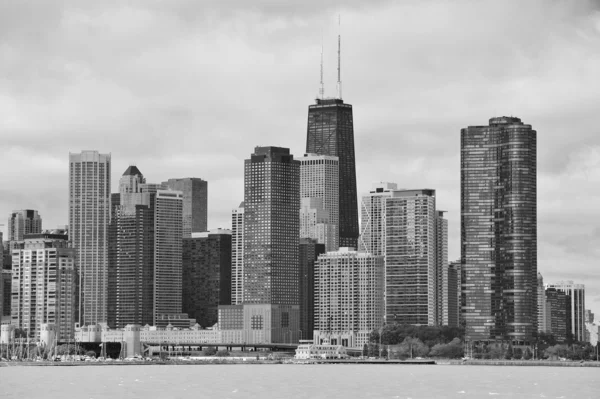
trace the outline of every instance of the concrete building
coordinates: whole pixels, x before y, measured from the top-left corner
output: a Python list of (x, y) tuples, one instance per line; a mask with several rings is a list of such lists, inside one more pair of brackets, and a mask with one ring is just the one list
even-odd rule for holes
[(76, 254), (74, 249), (68, 248), (68, 237), (64, 235), (46, 234), (37, 234), (25, 235), (22, 249), (13, 250), (11, 318), (11, 324), (16, 328), (20, 328), (26, 331), (29, 337), (36, 339), (40, 338), (41, 325), (45, 323), (54, 323), (60, 340), (65, 340), (73, 337), (73, 330), (75, 322), (75, 311), (77, 282), (76, 263)]
[(509, 341), (518, 344), (531, 344), (537, 331), (537, 204), (536, 131), (516, 117), (498, 117), (490, 119), (488, 126), (471, 126), (461, 130), (461, 259), (463, 263), (465, 299), (463, 310), (465, 321), (465, 341), (484, 342)]
[(332, 250), (337, 250), (337, 226), (331, 223), (329, 212), (323, 206), (323, 198), (301, 198), (300, 217), (300, 237), (313, 239), (329, 248), (335, 248)]
[(562, 281), (555, 284), (547, 284), (545, 290), (554, 289), (565, 293), (566, 297), (567, 337), (577, 341), (585, 341), (585, 334), (586, 330), (585, 325), (585, 284), (576, 284), (572, 281)]
[(183, 194), (182, 215), (183, 221), (183, 237), (191, 237), (191, 233), (196, 232), (203, 232), (207, 231), (207, 199), (208, 185), (207, 181), (197, 178), (174, 178), (162, 183), (165, 188), (176, 191), (181, 191)]
[(460, 315), (461, 293), (461, 265), (460, 261), (450, 262), (448, 266), (448, 283), (447, 296), (448, 320), (447, 325), (451, 327), (456, 327), (460, 326)]
[(306, 154), (299, 159), (300, 165), (301, 228), (301, 238), (312, 238), (325, 245), (327, 251), (336, 251), (339, 247), (339, 160), (337, 156)]
[(385, 255), (384, 242), (384, 237), (385, 233), (384, 224), (384, 199), (391, 196), (393, 191), (399, 190), (397, 184), (388, 182), (379, 182), (373, 184), (372, 190), (369, 194), (362, 197), (361, 204), (361, 228), (358, 246), (359, 251), (369, 252), (374, 255)]
[(120, 179), (119, 188), (120, 192), (111, 196), (112, 208), (111, 221), (109, 227), (107, 321), (109, 326), (113, 328), (123, 328), (129, 324), (145, 324), (152, 323), (153, 319), (154, 229), (154, 193), (144, 192), (145, 178), (138, 168), (134, 166), (129, 166)]
[(545, 332), (552, 334), (557, 342), (561, 343), (566, 342), (569, 336), (568, 321), (567, 312), (569, 300), (565, 292), (554, 288), (549, 288), (547, 287), (545, 291), (547, 302), (547, 306), (550, 310), (549, 315), (550, 325), (550, 329)]
[(450, 298), (450, 291), (454, 287), (450, 287), (449, 275), (448, 252), (448, 221), (444, 216), (445, 211), (436, 211), (435, 222), (435, 279), (436, 293), (435, 302), (436, 310), (435, 323), (438, 325), (450, 325), (451, 302), (454, 298)]
[(238, 208), (232, 210), (232, 236), (231, 241), (232, 255), (231, 264), (232, 268), (231, 287), (231, 304), (236, 305), (243, 303), (243, 283), (244, 243), (244, 202), (242, 202)]
[(314, 340), (315, 344), (327, 343), (333, 345), (341, 345), (345, 347), (361, 347), (368, 342), (371, 331), (383, 326), (383, 318), (384, 260), (382, 256), (377, 256), (347, 248), (340, 248), (339, 251), (325, 253), (318, 257), (318, 264), (315, 274), (315, 323)]
[(154, 324), (164, 315), (182, 314), (182, 223), (183, 195), (182, 191), (162, 190), (157, 190), (155, 195), (154, 220), (154, 248), (153, 319)]
[(231, 279), (232, 269), (231, 264), (232, 234), (231, 230), (221, 229), (216, 229), (202, 233), (192, 233), (192, 238), (183, 238), (183, 312), (196, 320), (202, 327), (210, 327), (218, 322), (218, 305), (231, 305)]
[(357, 248), (359, 232), (356, 173), (352, 105), (344, 103), (341, 98), (324, 98), (316, 99), (316, 104), (309, 106), (308, 117), (306, 153), (338, 157), (339, 167), (339, 246)]
[(537, 314), (538, 318), (538, 332), (545, 333), (547, 332), (547, 327), (548, 323), (547, 316), (548, 316), (546, 295), (545, 294), (545, 289), (543, 281), (543, 276), (538, 271), (537, 278), (537, 296), (538, 310)]
[(38, 234), (42, 232), (42, 219), (37, 210), (25, 209), (27, 210), (15, 210), (9, 215), (7, 228), (8, 234), (8, 241), (23, 241), (25, 234)]
[(78, 310), (76, 316), (77, 320), (83, 325), (107, 322), (108, 245), (108, 227), (110, 219), (111, 161), (111, 154), (101, 154), (96, 151), (83, 151), (79, 154), (69, 154), (69, 237), (76, 252), (79, 280), (79, 287)]
[(299, 338), (299, 212), (300, 205), (299, 174), (299, 164), (292, 156), (287, 148), (271, 147), (256, 147), (250, 159), (245, 160), (244, 236), (243, 305), (219, 306), (219, 324), (241, 326), (244, 336), (251, 342), (296, 342)]
[(300, 340), (306, 339), (311, 341), (313, 337), (315, 314), (315, 297), (314, 293), (315, 283), (315, 270), (317, 266), (317, 262), (318, 256), (326, 252), (325, 248), (325, 244), (319, 243), (316, 240), (308, 238), (300, 238), (300, 249), (299, 253), (300, 259)]
[(593, 323), (594, 321), (594, 313), (592, 313), (592, 311), (588, 309), (586, 309), (585, 312), (585, 323)]

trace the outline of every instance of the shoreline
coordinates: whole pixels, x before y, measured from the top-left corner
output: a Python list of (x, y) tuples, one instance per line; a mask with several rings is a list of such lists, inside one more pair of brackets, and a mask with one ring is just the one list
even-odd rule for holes
[(259, 360), (253, 359), (237, 359), (215, 358), (216, 359), (193, 360), (141, 361), (83, 362), (22, 361), (0, 361), (0, 367), (68, 367), (89, 366), (93, 367), (110, 366), (143, 366), (170, 365), (174, 366), (183, 365), (274, 365), (278, 364), (285, 365), (312, 365), (316, 364), (343, 365), (430, 365), (453, 366), (487, 366), (560, 367), (600, 367), (600, 362), (592, 361), (583, 362), (571, 361), (529, 360), (525, 361), (497, 360), (472, 360), (442, 359), (414, 361), (408, 360), (373, 360), (331, 359), (317, 359), (305, 360), (287, 359), (273, 360), (263, 359)]

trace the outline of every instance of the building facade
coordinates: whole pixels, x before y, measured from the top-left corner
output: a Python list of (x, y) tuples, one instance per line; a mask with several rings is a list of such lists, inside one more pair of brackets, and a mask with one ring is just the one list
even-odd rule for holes
[(69, 234), (72, 245), (76, 250), (79, 281), (79, 293), (77, 313), (76, 318), (81, 325), (103, 323), (107, 321), (108, 246), (108, 227), (110, 218), (111, 162), (111, 154), (101, 154), (96, 151), (83, 151), (79, 154), (69, 154)]
[(545, 333), (547, 332), (547, 327), (548, 323), (547, 318), (548, 315), (547, 304), (545, 289), (543, 281), (543, 276), (538, 271), (537, 278), (537, 306), (538, 328), (538, 332)]
[(315, 273), (315, 323), (314, 340), (315, 344), (328, 343), (332, 345), (341, 345), (345, 347), (361, 347), (368, 342), (370, 333), (375, 329), (382, 327), (384, 320), (383, 316), (384, 262), (383, 257), (357, 251), (347, 248), (341, 248), (337, 251), (321, 254), (318, 258), (318, 263)]
[(192, 233), (192, 237), (183, 239), (183, 313), (187, 313), (190, 317), (195, 319), (202, 327), (210, 327), (218, 322), (218, 305), (231, 305), (232, 245), (232, 231), (223, 229), (216, 229), (209, 232), (199, 233)]
[(471, 126), (461, 130), (461, 258), (463, 263), (465, 299), (463, 310), (466, 325), (465, 336), (466, 341), (508, 341), (529, 344), (537, 332), (537, 262), (536, 131), (516, 117), (498, 117), (490, 119), (488, 126)]
[(448, 221), (444, 216), (445, 211), (436, 211), (435, 222), (435, 274), (436, 296), (435, 300), (436, 312), (436, 325), (450, 325), (450, 302), (453, 298), (450, 298), (449, 266), (448, 261)]
[(362, 196), (361, 205), (361, 228), (358, 249), (361, 251), (368, 252), (374, 255), (385, 255), (384, 242), (384, 237), (385, 231), (383, 223), (384, 223), (384, 199), (392, 195), (393, 191), (398, 190), (397, 184), (389, 182), (380, 182), (374, 184), (371, 192), (367, 195)]
[(25, 235), (22, 248), (13, 250), (11, 317), (11, 323), (14, 327), (25, 330), (29, 338), (40, 339), (41, 324), (52, 323), (56, 326), (59, 340), (72, 339), (75, 324), (77, 279), (75, 250), (68, 247), (68, 237), (64, 235), (46, 234), (37, 234)]
[(153, 320), (154, 324), (167, 315), (177, 315), (182, 313), (182, 223), (183, 195), (181, 191), (163, 190), (157, 190), (155, 195), (154, 218), (154, 249)]
[(231, 251), (232, 255), (231, 264), (232, 268), (231, 287), (231, 304), (236, 305), (243, 303), (243, 277), (244, 249), (244, 202), (242, 202), (239, 207), (232, 210), (232, 222)]
[(447, 325), (451, 327), (456, 327), (460, 326), (460, 314), (461, 292), (461, 264), (459, 260), (454, 262), (450, 262), (448, 266), (448, 287), (447, 291), (448, 295), (447, 299), (448, 307), (448, 320)]
[(556, 341), (562, 343), (567, 341), (569, 335), (568, 322), (569, 320), (567, 312), (569, 300), (566, 293), (564, 291), (549, 287), (545, 291), (547, 302), (547, 306), (549, 310), (550, 329), (546, 332), (553, 335)]
[(344, 103), (342, 99), (331, 99), (317, 99), (315, 104), (309, 106), (308, 117), (306, 153), (311, 154), (325, 155), (339, 157), (339, 246), (357, 248), (359, 232), (356, 173), (352, 105)]
[[(301, 211), (301, 238), (315, 238), (320, 243), (326, 244), (326, 251), (336, 251), (339, 246), (339, 158), (334, 156), (311, 154), (305, 154), (300, 160), (300, 181)], [(314, 230), (323, 230), (323, 238), (317, 237)], [(317, 217), (321, 220), (327, 220), (327, 222), (316, 222)], [(318, 228), (317, 223), (321, 223)]]
[(567, 338), (582, 342), (586, 340), (585, 315), (585, 284), (576, 284), (572, 281), (561, 281), (561, 282), (546, 285), (546, 290), (553, 289), (563, 292), (566, 296), (566, 308)]
[(301, 238), (299, 250), (300, 262), (300, 340), (306, 339), (309, 340), (313, 339), (314, 324), (315, 316), (315, 297), (314, 293), (315, 283), (315, 272), (318, 256), (326, 252), (325, 244), (319, 243), (316, 240), (308, 238)]
[(15, 210), (9, 215), (7, 231), (8, 231), (8, 241), (22, 241), (25, 234), (38, 234), (42, 232), (42, 219), (37, 210), (26, 209), (28, 210)]
[(162, 183), (164, 187), (170, 190), (179, 191), (183, 193), (182, 215), (183, 221), (183, 237), (191, 237), (191, 233), (196, 232), (203, 232), (207, 231), (207, 215), (208, 211), (207, 202), (208, 185), (207, 181), (197, 178), (174, 178)]

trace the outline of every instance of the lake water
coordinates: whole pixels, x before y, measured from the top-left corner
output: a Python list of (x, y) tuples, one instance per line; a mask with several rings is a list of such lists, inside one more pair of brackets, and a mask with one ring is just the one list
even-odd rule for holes
[(576, 398), (600, 398), (600, 368), (566, 367), (462, 366), (439, 365), (279, 365), (169, 365), (139, 366), (27, 367), (0, 367), (0, 398), (13, 398), (96, 398), (233, 398), (382, 398), (398, 399), (415, 398)]

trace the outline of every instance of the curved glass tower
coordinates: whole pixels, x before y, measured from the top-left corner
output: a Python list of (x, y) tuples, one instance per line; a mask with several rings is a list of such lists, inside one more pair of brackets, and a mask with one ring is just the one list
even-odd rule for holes
[(489, 126), (472, 126), (461, 130), (461, 244), (462, 266), (465, 278), (462, 283), (463, 297), (463, 312), (467, 341), (509, 341), (527, 344), (531, 342), (537, 331), (537, 241), (536, 174), (536, 131), (516, 117), (498, 117), (490, 119)]

